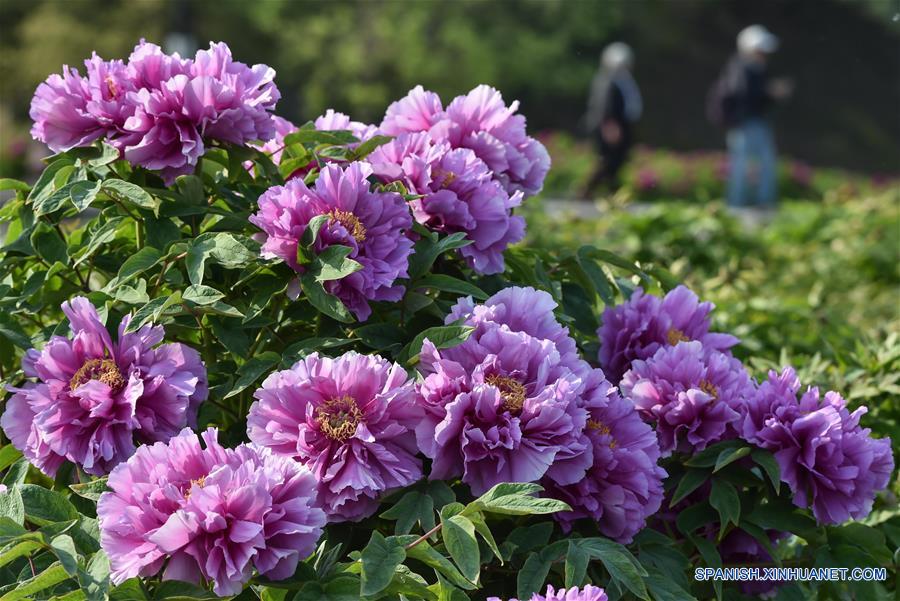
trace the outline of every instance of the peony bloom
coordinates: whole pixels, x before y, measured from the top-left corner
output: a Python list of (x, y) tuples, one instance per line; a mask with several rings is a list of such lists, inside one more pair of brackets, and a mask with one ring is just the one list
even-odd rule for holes
[(372, 514), (376, 509), (378, 497), (387, 490), (410, 485), (422, 477), (422, 465), (416, 454), (414, 427), (420, 421), (422, 412), (416, 405), (413, 385), (403, 368), (378, 357), (351, 352), (334, 359), (313, 353), (290, 369), (272, 373), (253, 395), (257, 400), (251, 407), (248, 418), (248, 435), (253, 442), (283, 456), (292, 457), (312, 470), (318, 484), (319, 501), (332, 521), (357, 521)]
[(622, 394), (632, 400), (643, 418), (655, 424), (663, 455), (667, 456), (674, 451), (685, 453), (700, 451), (710, 444), (733, 436), (739, 417), (737, 410), (754, 392), (752, 381), (739, 361), (728, 355), (714, 351), (706, 351), (699, 341), (660, 347), (650, 359), (633, 361), (632, 369), (625, 374), (620, 384)]
[(405, 235), (412, 225), (412, 219), (402, 195), (386, 192), (371, 192), (367, 177), (372, 173), (368, 163), (353, 162), (343, 168), (334, 164), (324, 167), (312, 190), (301, 179), (292, 179), (283, 186), (272, 187), (259, 198), (259, 211), (250, 217), (250, 222), (261, 228), (262, 257), (281, 259), (297, 272), (303, 273), (305, 268), (296, 261), (298, 244), (310, 220), (319, 215), (328, 215), (329, 219), (319, 232), (315, 244), (315, 252), (320, 253), (329, 246), (342, 245), (352, 248), (349, 257), (362, 265), (362, 269), (341, 279), (324, 282), (325, 289), (342, 300), (361, 322), (372, 313), (368, 301), (398, 301), (403, 296), (404, 286), (394, 284), (397, 279), (407, 277), (408, 258), (414, 243)]
[(209, 395), (205, 369), (196, 350), (179, 343), (161, 344), (165, 332), (161, 326), (145, 325), (135, 332), (124, 333), (132, 317), (126, 316), (119, 326), (118, 341), (113, 342), (96, 310), (86, 298), (79, 297), (62, 305), (73, 335), (71, 339), (54, 335), (41, 352), (31, 349), (22, 361), (25, 376), (36, 380), (12, 391), (0, 424), (14, 445), (34, 464), (51, 477), (65, 458), (91, 474), (103, 475), (133, 454), (135, 442), (166, 441), (187, 425), (195, 425), (198, 406)]
[(526, 135), (525, 116), (515, 114), (518, 108), (518, 101), (506, 106), (499, 91), (487, 85), (479, 85), (466, 95), (455, 98), (446, 109), (446, 117), (452, 124), (448, 129), (450, 142), (456, 147), (470, 148), (486, 163), (510, 194), (518, 192), (528, 195), (538, 194), (543, 186), (543, 181), (550, 167), (550, 157), (544, 146), (537, 140)]
[(398, 136), (405, 133), (428, 132), (436, 142), (449, 142), (454, 149), (469, 148), (483, 161), (511, 198), (519, 192), (526, 196), (536, 194), (541, 190), (550, 165), (550, 157), (543, 145), (526, 134), (524, 116), (514, 114), (519, 106), (517, 101), (507, 108), (498, 90), (482, 84), (465, 95), (456, 97), (444, 111), (438, 95), (419, 86), (410, 91), (406, 97), (391, 104), (379, 129), (389, 135)]
[(536, 338), (547, 340), (553, 343), (560, 355), (561, 363), (576, 373), (586, 372), (590, 369), (589, 365), (580, 358), (575, 342), (569, 334), (569, 330), (558, 322), (554, 314), (557, 304), (549, 293), (529, 287), (508, 287), (496, 293), (481, 304), (475, 304), (471, 297), (460, 298), (452, 308), (445, 321), (448, 325), (460, 320), (467, 325), (477, 325), (483, 323), (491, 323), (507, 326), (510, 330), (524, 333)]
[(645, 293), (638, 287), (628, 301), (604, 311), (598, 335), (601, 342), (599, 361), (604, 372), (613, 383), (618, 383), (635, 359), (648, 359), (662, 346), (675, 345), (680, 341), (699, 340), (705, 348), (725, 352), (740, 341), (735, 336), (709, 332), (709, 314), (715, 306), (709, 302), (700, 303), (696, 295), (684, 286), (677, 286), (662, 299)]
[(817, 388), (810, 388), (797, 400), (800, 384), (793, 370), (787, 367), (781, 374), (770, 372), (768, 380), (760, 385), (756, 396), (744, 404), (742, 434), (749, 441), (773, 453), (780, 467), (782, 480), (790, 486), (795, 504), (800, 507), (811, 506), (816, 519), (822, 523), (841, 523), (851, 518), (860, 520), (870, 513), (876, 492), (888, 485), (894, 466), (890, 438), (872, 439), (870, 430), (860, 426), (859, 422), (866, 409), (862, 407), (850, 413), (842, 396), (832, 390), (821, 397)]
[(485, 274), (500, 273), (504, 270), (503, 251), (510, 245), (524, 238), (525, 224), (522, 217), (512, 215), (513, 208), (521, 203), (522, 193), (509, 195), (493, 177), (491, 171), (470, 149), (452, 149), (448, 143), (434, 143), (427, 133), (403, 134), (375, 151), (368, 157), (376, 174), (384, 181), (402, 181), (410, 192), (423, 195), (410, 203), (416, 221), (432, 230), (447, 233), (464, 232), (473, 243), (458, 250), (476, 272)]
[(228, 45), (211, 43), (209, 49), (198, 51), (193, 60), (183, 60), (177, 55), (165, 55), (158, 46), (141, 41), (132, 52), (127, 65), (121, 61), (104, 61), (95, 54), (85, 62), (87, 76), (82, 78), (76, 70), (65, 68), (62, 76), (52, 75), (39, 86), (32, 101), (33, 136), (57, 151), (85, 145), (104, 137), (132, 164), (159, 171), (169, 184), (176, 176), (192, 172), (209, 141), (243, 144), (257, 140), (269, 140), (276, 134), (272, 113), (280, 96), (274, 81), (274, 70), (264, 65), (249, 66), (233, 60)]
[(213, 590), (220, 596), (237, 595), (252, 575), (252, 568), (275, 581), (292, 575), (300, 561), (312, 553), (325, 523), (324, 513), (315, 504), (315, 480), (304, 467), (252, 445), (242, 445), (234, 450), (221, 447), (214, 428), (202, 434), (207, 447), (203, 449), (197, 436), (187, 428), (167, 443), (140, 447), (130, 459), (113, 469), (107, 484), (111, 491), (101, 494), (97, 510), (102, 546), (110, 558), (112, 581), (117, 584), (132, 577), (153, 577), (166, 565), (161, 578), (192, 582), (213, 581)]
[[(528, 601), (607, 601), (608, 598), (603, 589), (590, 585), (586, 585), (582, 588), (577, 587), (555, 590), (552, 585), (548, 585), (547, 590), (545, 595), (534, 593)], [(486, 601), (502, 601), (499, 597), (489, 597)], [(518, 599), (510, 598), (509, 601), (518, 601)]]
[(604, 377), (602, 371), (595, 369), (587, 377), (584, 405), (588, 412), (586, 432), (593, 449), (593, 462), (583, 479), (567, 486), (559, 486), (550, 479), (544, 481), (546, 496), (564, 501), (574, 510), (553, 515), (567, 532), (571, 530), (575, 521), (584, 517), (593, 520), (604, 535), (625, 544), (630, 543), (634, 535), (643, 528), (648, 517), (655, 514), (660, 507), (663, 496), (663, 479), (668, 475), (657, 463), (660, 453), (656, 435), (647, 423), (643, 422), (631, 402), (620, 397), (615, 388)]
[(288, 120), (278, 116), (273, 116), (273, 123), (275, 132), (274, 138), (262, 144), (254, 145), (263, 152), (269, 155), (273, 163), (277, 165), (280, 164), (283, 150), (285, 146), (285, 137), (290, 134), (298, 130), (297, 126)]
[(539, 339), (498, 324), (481, 323), (463, 345), (438, 351), (427, 339), (419, 357), (423, 379), (418, 386), (419, 401), (427, 413), (416, 429), (419, 447), (433, 462), (430, 478), (449, 479), (460, 476), (477, 496), (500, 482), (534, 482), (546, 475), (562, 485), (575, 483), (582, 478), (592, 459), (591, 447), (584, 430), (588, 412), (578, 406), (583, 384), (580, 377), (560, 363), (560, 355), (551, 341)]

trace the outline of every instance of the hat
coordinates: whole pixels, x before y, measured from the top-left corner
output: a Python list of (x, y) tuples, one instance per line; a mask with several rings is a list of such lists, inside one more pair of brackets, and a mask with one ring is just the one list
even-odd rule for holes
[(742, 53), (754, 52), (771, 53), (778, 49), (779, 43), (778, 38), (762, 25), (752, 25), (742, 30), (737, 37), (737, 47)]

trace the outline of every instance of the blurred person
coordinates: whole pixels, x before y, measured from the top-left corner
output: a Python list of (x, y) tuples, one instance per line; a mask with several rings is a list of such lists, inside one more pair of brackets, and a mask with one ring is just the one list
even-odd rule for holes
[(631, 73), (635, 57), (630, 47), (621, 41), (607, 45), (602, 54), (599, 68), (592, 81), (585, 122), (585, 126), (595, 142), (600, 158), (600, 162), (584, 190), (583, 197), (588, 199), (601, 184), (605, 185), (614, 190), (619, 186), (618, 174), (627, 159), (633, 140), (634, 124), (640, 119), (643, 108), (640, 91)]
[[(754, 204), (763, 209), (774, 209), (777, 193), (776, 150), (769, 112), (775, 103), (790, 96), (794, 87), (789, 79), (769, 79), (768, 61), (779, 45), (778, 38), (761, 25), (751, 25), (741, 31), (737, 37), (737, 53), (729, 60), (711, 93), (710, 118), (727, 128), (727, 142), (729, 161), (727, 200), (731, 207), (744, 207), (749, 205), (748, 188), (755, 187)], [(755, 179), (750, 177), (751, 160), (756, 163)]]

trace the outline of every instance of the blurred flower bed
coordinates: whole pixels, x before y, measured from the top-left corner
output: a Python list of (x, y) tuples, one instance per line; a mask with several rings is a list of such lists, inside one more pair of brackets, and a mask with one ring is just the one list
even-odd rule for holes
[[(725, 151), (700, 150), (687, 152), (677, 152), (638, 145), (632, 152), (631, 158), (621, 173), (623, 189), (629, 197), (641, 201), (680, 200), (702, 202), (723, 197), (728, 175), (728, 160)], [(781, 157), (778, 170), (778, 187), (781, 198), (800, 199), (821, 199), (827, 193), (843, 198), (894, 188), (900, 185), (899, 176), (886, 174), (868, 176), (833, 168), (815, 168), (799, 160)], [(568, 134), (560, 132), (544, 132), (539, 138), (547, 148), (553, 160), (553, 168), (546, 179), (544, 196), (552, 198), (575, 198), (589, 179), (598, 158), (590, 142), (577, 139)]]
[[(588, 243), (633, 257), (643, 264), (661, 264), (705, 298), (716, 303), (717, 330), (732, 332), (743, 340), (737, 355), (749, 361), (759, 375), (777, 363), (797, 365), (804, 381), (845, 390), (851, 402), (868, 404), (875, 418), (868, 422), (885, 435), (900, 435), (900, 409), (895, 402), (900, 390), (900, 313), (897, 308), (900, 291), (900, 210), (894, 190), (846, 197), (844, 192), (825, 190), (821, 201), (784, 201), (769, 226), (749, 228), (719, 203), (699, 205), (694, 198), (657, 204), (637, 211), (627, 206), (605, 206), (599, 217), (588, 219), (564, 213), (549, 215), (541, 204), (533, 201), (526, 208), (529, 227), (526, 245), (543, 248), (566, 248)], [(780, 357), (770, 365), (754, 357)]]

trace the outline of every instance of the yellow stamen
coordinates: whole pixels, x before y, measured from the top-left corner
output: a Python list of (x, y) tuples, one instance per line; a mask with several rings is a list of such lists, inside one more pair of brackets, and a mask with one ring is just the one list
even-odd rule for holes
[(692, 340), (683, 333), (680, 329), (673, 328), (668, 331), (667, 336), (668, 343), (673, 346), (678, 344), (680, 342), (684, 342)]
[(127, 383), (113, 360), (105, 359), (90, 359), (83, 364), (71, 378), (69, 386), (72, 392), (82, 385), (92, 380), (96, 380), (106, 384), (115, 392), (121, 390)]
[(351, 212), (338, 209), (334, 209), (328, 213), (332, 221), (342, 225), (358, 243), (363, 242), (366, 238), (366, 228), (355, 215)]
[(698, 387), (704, 392), (716, 399), (718, 399), (718, 391), (715, 385), (710, 381), (706, 379), (702, 379)]
[(342, 442), (353, 436), (359, 424), (364, 418), (353, 397), (345, 396), (338, 399), (332, 399), (323, 403), (316, 408), (316, 419), (322, 432), (329, 438)]
[(522, 410), (526, 396), (526, 390), (523, 384), (513, 378), (494, 374), (490, 375), (485, 378), (485, 383), (496, 387), (500, 392), (502, 399), (502, 408), (512, 414), (518, 414)]
[[(588, 429), (598, 431), (600, 435), (609, 436), (611, 431), (608, 426), (599, 420), (589, 419), (586, 424)], [(614, 449), (617, 447), (617, 443), (611, 436), (608, 445), (610, 449)]]

